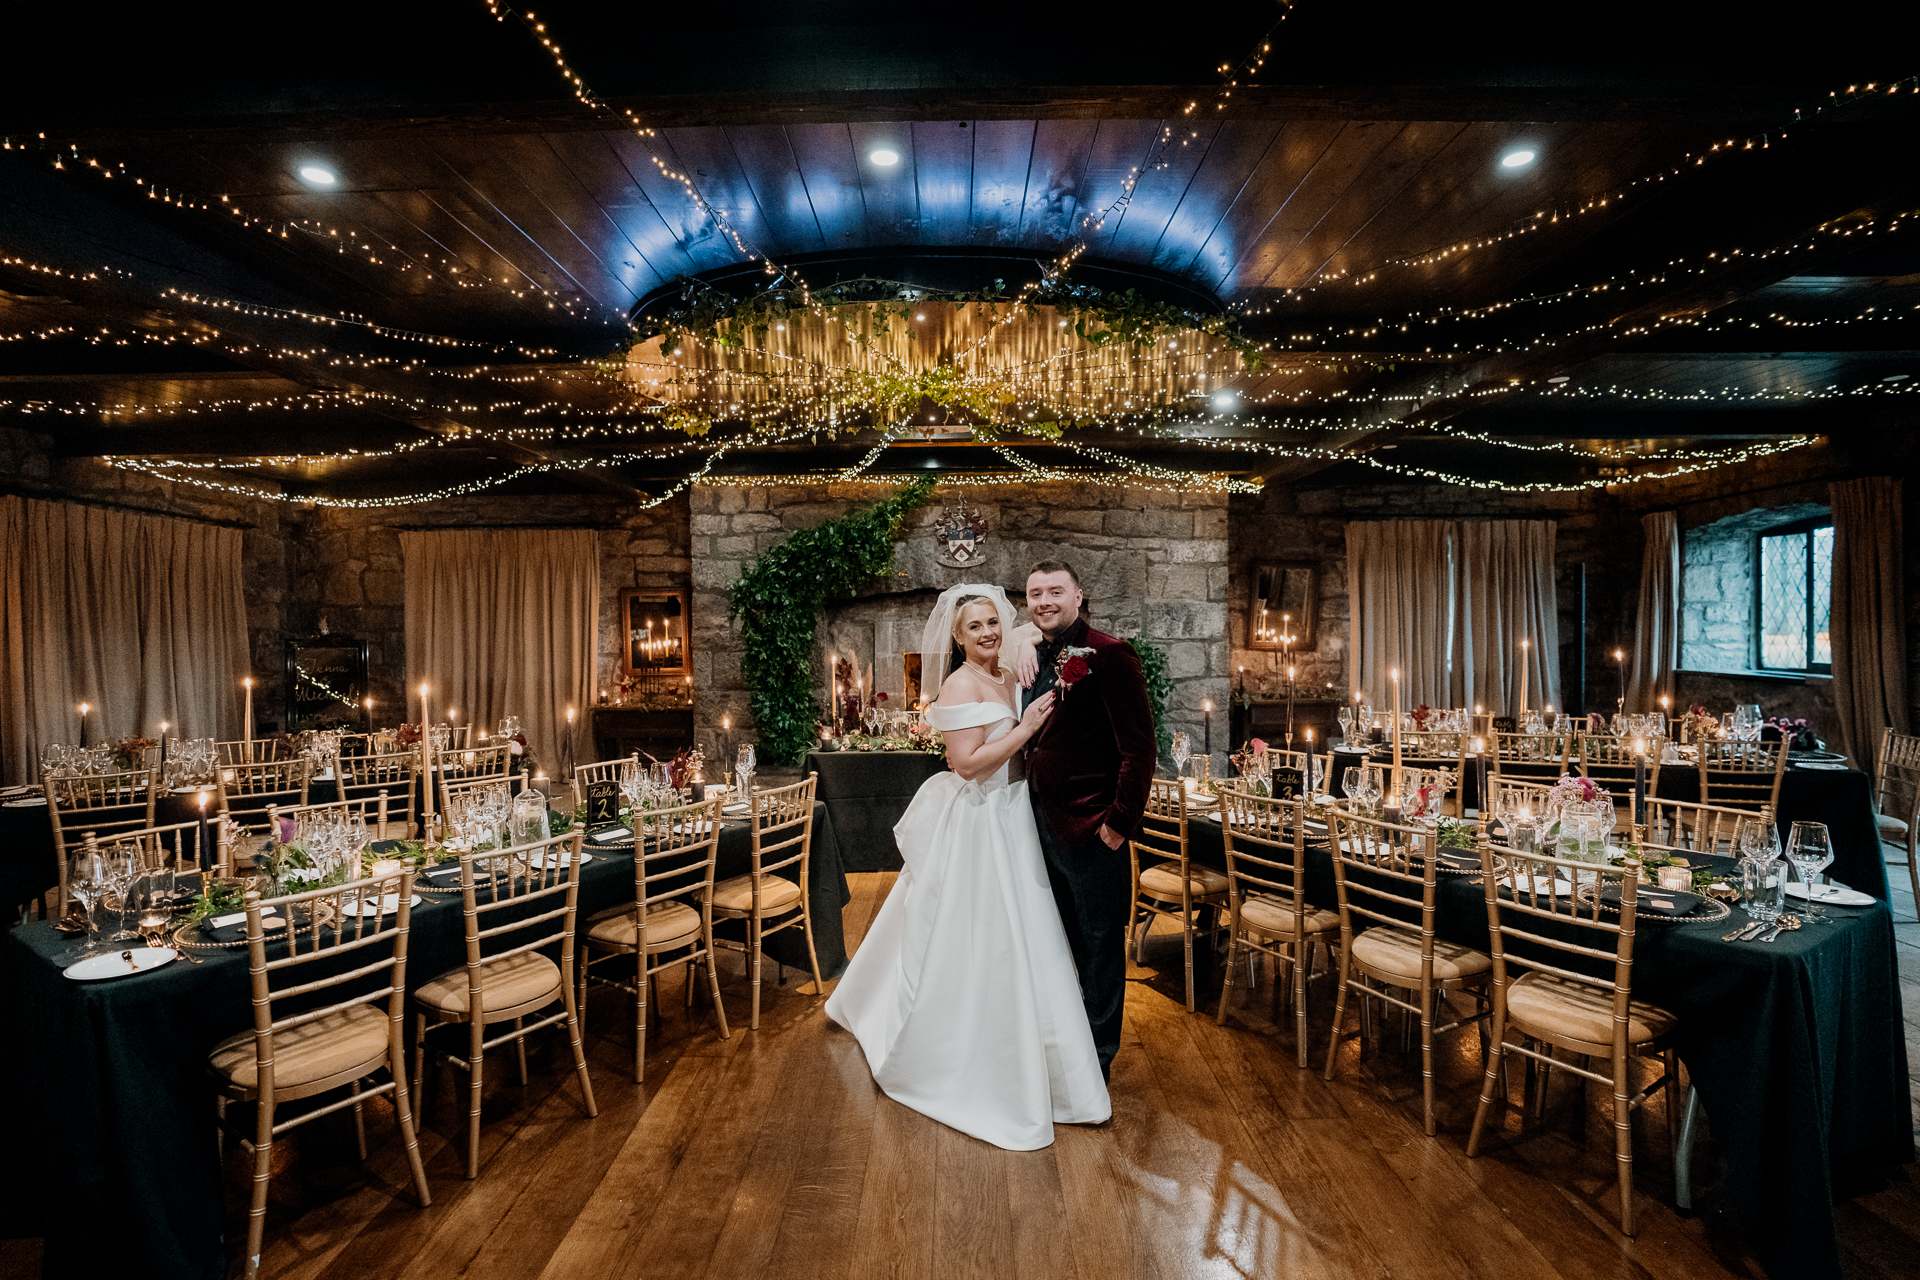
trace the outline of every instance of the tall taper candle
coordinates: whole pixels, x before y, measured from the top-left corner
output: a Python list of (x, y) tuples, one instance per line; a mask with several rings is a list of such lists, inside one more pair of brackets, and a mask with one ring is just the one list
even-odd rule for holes
[(1624, 698), (1626, 686), (1626, 679), (1624, 663), (1624, 650), (1617, 647), (1615, 654), (1618, 682), (1618, 701), (1617, 710), (1624, 710)]
[(1203, 751), (1210, 756), (1211, 752), (1211, 717), (1212, 705), (1210, 700), (1203, 700)]
[(1642, 741), (1636, 740), (1634, 744), (1635, 758), (1635, 768), (1632, 811), (1634, 825), (1644, 824), (1646, 817), (1645, 807), (1647, 778), (1646, 744)]
[(167, 742), (169, 722), (163, 721), (159, 725), (160, 731), (160, 762), (163, 766), (167, 762), (168, 754), (168, 747)]
[(1519, 716), (1524, 717), (1527, 710), (1527, 703), (1529, 672), (1530, 640), (1523, 638), (1520, 642), (1521, 652), (1520, 661)]
[(1401, 685), (1397, 667), (1392, 670), (1393, 696), (1392, 746), (1393, 760), (1393, 781), (1395, 794), (1399, 794), (1402, 763), (1401, 732)]
[(421, 835), (423, 840), (431, 839), (430, 827), (434, 809), (434, 782), (429, 695), (429, 686), (423, 682), (419, 687), (422, 709), (420, 737), (420, 753), (422, 765), (423, 785), (422, 813), (423, 817)]
[(87, 716), (90, 710), (90, 704), (83, 702), (78, 707), (80, 722), (80, 735), (79, 746), (83, 748), (87, 746)]
[[(365, 721), (365, 732), (370, 736), (373, 732), (373, 700), (370, 696), (364, 699)], [(371, 747), (369, 747), (369, 754), (371, 754)]]
[[(244, 740), (250, 746), (254, 736), (253, 695), (253, 682), (250, 676), (243, 679), (243, 686), (245, 690), (244, 731)], [(250, 750), (247, 757), (251, 760)]]

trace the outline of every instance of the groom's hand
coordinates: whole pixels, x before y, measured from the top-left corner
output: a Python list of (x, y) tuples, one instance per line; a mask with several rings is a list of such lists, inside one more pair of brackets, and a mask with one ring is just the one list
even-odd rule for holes
[(1109, 849), (1118, 850), (1124, 842), (1123, 838), (1103, 822), (1098, 831), (1098, 837)]

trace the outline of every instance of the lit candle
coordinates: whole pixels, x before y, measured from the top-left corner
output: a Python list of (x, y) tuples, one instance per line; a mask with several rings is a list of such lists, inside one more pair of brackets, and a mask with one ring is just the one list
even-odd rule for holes
[(423, 682), (419, 687), (422, 709), (420, 740), (419, 746), (424, 784), (422, 807), (423, 820), (421, 834), (423, 838), (431, 838), (429, 829), (434, 810), (433, 761), (430, 729), (431, 722), (428, 684)]
[(1487, 787), (1488, 760), (1485, 751), (1485, 744), (1483, 739), (1477, 737), (1472, 740), (1472, 750), (1475, 757), (1476, 795), (1476, 810), (1483, 818), (1488, 810)]
[(244, 740), (250, 745), (254, 735), (253, 698), (253, 681), (250, 676), (243, 679), (243, 686), (245, 690), (244, 733)]
[(1521, 639), (1519, 699), (1519, 715), (1524, 718), (1527, 708), (1529, 669), (1530, 639)]
[(207, 821), (206, 806), (209, 793), (203, 789), (197, 792), (199, 843), (199, 863), (203, 871), (212, 869), (216, 861), (211, 848)]
[(87, 716), (90, 710), (90, 704), (83, 702), (78, 705), (80, 720), (80, 738), (79, 745), (84, 748), (87, 744)]
[(1203, 752), (1210, 756), (1211, 750), (1211, 717), (1212, 705), (1210, 700), (1203, 700)]
[(1394, 786), (1397, 791), (1401, 775), (1402, 759), (1401, 732), (1401, 698), (1402, 692), (1398, 671), (1396, 667), (1391, 673), (1393, 689), (1392, 751)]
[(159, 724), (160, 734), (160, 762), (164, 765), (167, 760), (167, 741), (169, 722), (163, 721)]
[(364, 699), (365, 719), (365, 732), (371, 736), (373, 730), (373, 700), (370, 696)]
[(1617, 710), (1624, 710), (1624, 699), (1626, 684), (1626, 678), (1624, 664), (1624, 650), (1617, 648), (1615, 654), (1617, 670), (1619, 695)]

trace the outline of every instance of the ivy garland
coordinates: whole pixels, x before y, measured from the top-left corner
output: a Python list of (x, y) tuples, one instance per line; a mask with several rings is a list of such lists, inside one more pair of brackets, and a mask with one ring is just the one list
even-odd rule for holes
[(813, 690), (812, 658), (820, 606), (830, 598), (848, 596), (891, 569), (894, 543), (904, 534), (908, 520), (931, 501), (936, 481), (928, 477), (915, 480), (878, 504), (788, 535), (751, 563), (729, 589), (730, 613), (742, 619), (742, 672), (750, 691), (750, 704), (760, 738), (760, 757), (770, 765), (796, 765), (816, 737), (818, 719)]
[(1140, 660), (1154, 719), (1154, 729), (1158, 752), (1163, 758), (1171, 749), (1171, 731), (1165, 722), (1167, 705), (1173, 686), (1168, 670), (1168, 657), (1164, 650), (1137, 636), (1128, 642)]

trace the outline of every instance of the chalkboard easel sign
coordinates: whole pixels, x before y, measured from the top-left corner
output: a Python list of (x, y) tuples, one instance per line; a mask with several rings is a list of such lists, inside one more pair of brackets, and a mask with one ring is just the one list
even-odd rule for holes
[(337, 727), (359, 730), (366, 721), (365, 700), (368, 696), (369, 643), (350, 637), (325, 635), (286, 642), (287, 732)]

